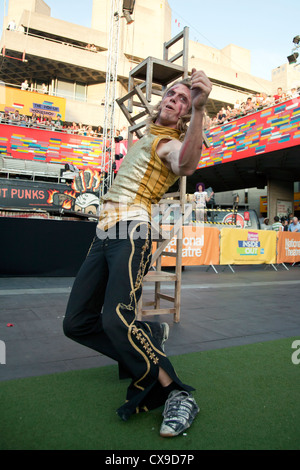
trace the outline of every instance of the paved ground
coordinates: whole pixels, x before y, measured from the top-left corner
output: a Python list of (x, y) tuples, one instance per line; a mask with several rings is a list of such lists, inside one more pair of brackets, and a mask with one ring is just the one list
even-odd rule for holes
[[(218, 266), (219, 274), (202, 267), (187, 267), (183, 274), (181, 323), (175, 325), (171, 316), (162, 316), (160, 320), (167, 321), (170, 325), (170, 338), (166, 346), (167, 355), (172, 355), (253, 343), (300, 335), (300, 266), (289, 267), (288, 271), (281, 265), (276, 272), (271, 266), (258, 265), (254, 266), (234, 266), (235, 274), (227, 267), (224, 271)], [(0, 364), (0, 380), (4, 380), (100, 366), (114, 362), (64, 337), (62, 330), (62, 321), (73, 278), (0, 278), (0, 340), (5, 342), (6, 350), (6, 364)], [(147, 290), (146, 297), (152, 292)]]

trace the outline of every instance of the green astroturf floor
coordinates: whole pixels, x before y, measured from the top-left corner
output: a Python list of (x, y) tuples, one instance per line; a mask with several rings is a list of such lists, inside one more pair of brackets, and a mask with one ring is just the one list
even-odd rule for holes
[(0, 382), (0, 449), (53, 449), (148, 450), (255, 449), (300, 449), (300, 365), (292, 363), (292, 344), (298, 337), (243, 346), (188, 354), (172, 357), (171, 361), (182, 380), (196, 387), (194, 395), (200, 407), (200, 412), (190, 429), (183, 435), (173, 438), (163, 438), (159, 436), (162, 408), (150, 412), (132, 416), (128, 422), (121, 421), (114, 411), (124, 402), (128, 381), (119, 381), (117, 365), (48, 375), (44, 376)]

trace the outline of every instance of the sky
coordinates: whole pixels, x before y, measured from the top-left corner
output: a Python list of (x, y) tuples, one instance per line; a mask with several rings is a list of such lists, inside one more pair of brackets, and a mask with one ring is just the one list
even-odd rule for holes
[[(300, 0), (294, 0), (213, 0), (209, 1), (193, 0), (167, 0), (172, 10), (172, 37), (186, 26), (190, 27), (189, 38), (200, 43), (220, 50), (229, 44), (233, 44), (251, 50), (251, 74), (270, 81), (272, 70), (287, 62), (287, 56), (291, 54), (294, 46), (293, 39), (296, 35), (300, 35)], [(51, 16), (63, 20), (80, 25), (90, 27), (93, 1), (89, 0), (45, 0), (51, 9)], [(5, 0), (0, 0), (0, 27), (2, 27)]]

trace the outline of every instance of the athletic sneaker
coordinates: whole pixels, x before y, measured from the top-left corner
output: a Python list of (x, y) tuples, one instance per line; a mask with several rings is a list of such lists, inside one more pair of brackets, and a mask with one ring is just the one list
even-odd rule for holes
[(164, 418), (160, 430), (160, 436), (165, 437), (173, 437), (178, 435), (190, 427), (199, 410), (199, 408), (195, 400), (191, 394), (185, 391), (174, 390), (170, 393), (165, 405), (163, 413)]
[(154, 332), (153, 337), (154, 338), (155, 338), (160, 345), (163, 351), (164, 351), (164, 345), (167, 340), (169, 336), (169, 327), (168, 323), (161, 323), (158, 330)]

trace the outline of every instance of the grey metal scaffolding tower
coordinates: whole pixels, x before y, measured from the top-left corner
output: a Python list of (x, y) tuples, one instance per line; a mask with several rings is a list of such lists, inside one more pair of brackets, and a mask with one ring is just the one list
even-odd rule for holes
[(105, 98), (105, 111), (103, 131), (102, 157), (101, 162), (101, 176), (100, 197), (104, 195), (112, 184), (113, 170), (113, 163), (115, 159), (115, 144), (114, 140), (115, 130), (115, 112), (116, 100), (117, 80), (118, 66), (119, 48), (120, 26), (120, 21), (122, 10), (122, 0), (111, 0), (110, 13), (109, 46), (108, 51), (106, 77)]

